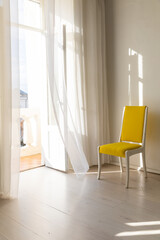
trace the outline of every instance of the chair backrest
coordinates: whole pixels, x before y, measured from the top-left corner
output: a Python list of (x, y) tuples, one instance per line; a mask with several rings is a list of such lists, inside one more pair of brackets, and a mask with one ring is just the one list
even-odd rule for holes
[(121, 141), (125, 141), (132, 142), (141, 143), (143, 142), (146, 128), (146, 124), (147, 110), (146, 112), (147, 108), (146, 106), (126, 106), (124, 112), (121, 135), (120, 140)]

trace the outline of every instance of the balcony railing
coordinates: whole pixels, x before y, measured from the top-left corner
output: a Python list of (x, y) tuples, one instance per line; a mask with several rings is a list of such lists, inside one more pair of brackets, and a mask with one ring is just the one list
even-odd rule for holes
[(37, 109), (26, 108), (22, 108), (20, 109), (21, 127), (21, 141), (23, 142), (21, 145), (21, 156), (27, 156), (34, 155), (40, 153), (41, 153), (41, 130), (40, 115), (40, 111)]

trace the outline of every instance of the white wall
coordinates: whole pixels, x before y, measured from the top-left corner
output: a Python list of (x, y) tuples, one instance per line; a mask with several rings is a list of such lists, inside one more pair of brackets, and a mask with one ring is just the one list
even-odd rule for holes
[[(107, 68), (108, 72), (109, 103), (111, 138), (112, 142), (117, 141), (119, 134), (122, 109), (124, 105), (147, 105), (149, 109), (146, 150), (147, 166), (151, 172), (160, 172), (160, 0), (108, 0), (108, 7), (107, 5), (108, 17), (107, 25), (108, 33), (108, 64)], [(131, 163), (135, 166), (139, 166), (139, 160), (137, 157), (133, 157)], [(117, 159), (113, 158), (113, 162)]]

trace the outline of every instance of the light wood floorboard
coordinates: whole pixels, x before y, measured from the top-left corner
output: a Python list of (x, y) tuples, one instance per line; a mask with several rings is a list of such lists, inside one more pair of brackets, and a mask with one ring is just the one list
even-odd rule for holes
[(20, 171), (24, 171), (38, 167), (42, 166), (41, 154), (36, 154), (34, 155), (21, 157), (20, 160)]
[[(142, 172), (131, 170), (130, 179), (130, 189), (125, 189), (125, 172), (120, 174), (118, 166), (111, 165), (103, 167), (102, 180), (98, 181), (96, 177), (97, 168), (93, 166), (87, 175), (77, 178), (74, 173), (66, 174), (44, 167), (31, 170), (26, 172), (22, 172), (20, 178), (20, 184), (19, 199), (10, 201), (4, 200), (0, 200), (0, 240), (38, 240), (42, 239), (63, 240), (82, 240), (110, 240), (114, 239), (137, 240), (156, 240), (160, 239), (160, 175), (148, 174), (148, 179), (146, 180)], [(152, 222), (157, 224), (146, 226), (140, 226), (134, 227), (126, 224), (134, 222)], [(132, 236), (123, 236), (127, 234)]]

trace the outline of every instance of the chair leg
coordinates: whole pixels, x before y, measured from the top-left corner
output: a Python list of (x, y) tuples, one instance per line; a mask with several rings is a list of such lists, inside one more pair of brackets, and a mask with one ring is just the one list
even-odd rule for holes
[(143, 151), (142, 154), (143, 164), (143, 168), (145, 175), (146, 179), (147, 178), (147, 174), (146, 165), (145, 155), (145, 151)]
[(99, 152), (99, 146), (97, 150), (98, 154), (98, 172), (97, 179), (100, 180), (101, 170), (101, 156)]
[(127, 153), (126, 155), (126, 188), (130, 187), (129, 186), (129, 157)]
[(123, 172), (123, 168), (122, 159), (123, 158), (119, 157), (120, 167), (120, 171)]

